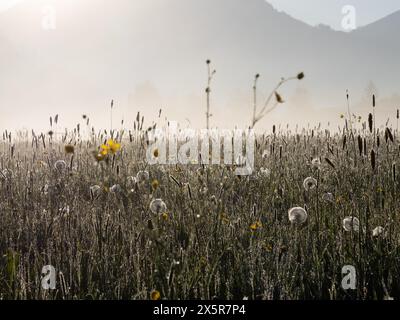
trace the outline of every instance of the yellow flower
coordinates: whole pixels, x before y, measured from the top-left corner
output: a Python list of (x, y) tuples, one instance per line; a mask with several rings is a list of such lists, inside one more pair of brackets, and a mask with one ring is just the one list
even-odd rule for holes
[(161, 217), (165, 220), (169, 219), (168, 218), (168, 214), (165, 212), (163, 213), (162, 213)]
[(108, 149), (103, 148), (103, 147), (102, 145), (102, 149), (99, 154), (104, 157), (107, 156), (108, 152)]
[(229, 223), (229, 219), (227, 215), (228, 214), (222, 213), (221, 212), (220, 217), (223, 223)]
[(99, 153), (94, 157), (99, 161), (101, 161), (105, 159), (105, 158), (109, 153), (110, 151), (113, 155), (114, 154), (121, 148), (121, 145), (113, 140), (111, 139), (110, 138), (107, 142), (107, 144), (103, 144), (100, 146), (100, 150)]
[(106, 151), (107, 153), (110, 149), (110, 147), (108, 145), (104, 144), (103, 143), (100, 147), (100, 149)]
[(108, 153), (98, 152), (94, 151), (93, 154), (94, 158), (99, 162), (104, 160), (107, 154)]
[(152, 301), (153, 300), (159, 300), (161, 297), (161, 295), (159, 291), (155, 290), (153, 290), (150, 295)]
[(118, 151), (120, 150), (121, 146), (121, 144), (120, 144), (115, 141), (111, 139), (110, 138), (107, 142), (107, 144), (112, 153), (114, 154)]
[(155, 180), (153, 180), (151, 185), (152, 185), (153, 190), (156, 190), (159, 186), (159, 182), (156, 178)]
[(271, 244), (265, 244), (264, 247), (267, 252), (272, 252), (273, 249)]
[(259, 221), (256, 222), (250, 225), (250, 229), (253, 231), (255, 231), (262, 227), (262, 223)]

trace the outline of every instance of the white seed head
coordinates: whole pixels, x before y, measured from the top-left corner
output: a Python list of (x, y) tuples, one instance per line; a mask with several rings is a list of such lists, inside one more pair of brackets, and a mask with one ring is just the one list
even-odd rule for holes
[(165, 202), (160, 199), (154, 199), (150, 204), (150, 210), (155, 214), (161, 214), (166, 212), (167, 208)]
[(295, 207), (291, 209), (288, 212), (289, 221), (293, 224), (299, 225), (305, 223), (307, 219), (308, 215), (305, 209), (300, 207)]
[(121, 186), (118, 184), (113, 185), (110, 189), (110, 192), (113, 193), (120, 193), (122, 190)]
[(324, 201), (333, 203), (335, 199), (333, 194), (328, 192), (329, 193), (325, 193), (322, 198)]
[(142, 170), (138, 172), (136, 176), (136, 181), (140, 183), (145, 181), (149, 180), (149, 175), (148, 171), (147, 171)]
[(58, 171), (62, 171), (66, 169), (67, 165), (65, 161), (63, 160), (59, 160), (57, 161), (56, 161), (54, 165), (55, 169), (60, 170)]
[(379, 226), (375, 228), (372, 233), (373, 233), (373, 237), (378, 237), (382, 235), (383, 235), (384, 231), (385, 231), (383, 227), (381, 226)]
[(311, 177), (308, 177), (304, 180), (303, 185), (304, 189), (307, 191), (311, 190), (316, 188), (317, 184), (317, 180), (316, 179)]
[(343, 228), (348, 232), (353, 231), (357, 232), (359, 231), (360, 223), (358, 218), (357, 217), (353, 217), (349, 216), (351, 217), (346, 217), (343, 221)]

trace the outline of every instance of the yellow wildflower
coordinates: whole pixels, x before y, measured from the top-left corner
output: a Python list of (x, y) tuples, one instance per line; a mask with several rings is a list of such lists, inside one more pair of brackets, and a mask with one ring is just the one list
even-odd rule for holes
[(118, 151), (120, 150), (121, 146), (121, 144), (120, 144), (115, 141), (111, 139), (110, 138), (107, 142), (107, 144), (112, 153), (114, 154)]
[(153, 180), (151, 185), (152, 185), (153, 190), (157, 190), (157, 189), (159, 186), (159, 182), (156, 178), (155, 180)]
[(168, 214), (165, 212), (161, 214), (161, 217), (164, 219), (162, 220), (167, 220), (168, 218)]
[(256, 222), (250, 225), (250, 229), (253, 231), (255, 231), (262, 227), (262, 223), (259, 221)]
[(150, 295), (152, 301), (153, 300), (159, 300), (161, 297), (161, 295), (159, 291), (155, 290), (153, 290)]

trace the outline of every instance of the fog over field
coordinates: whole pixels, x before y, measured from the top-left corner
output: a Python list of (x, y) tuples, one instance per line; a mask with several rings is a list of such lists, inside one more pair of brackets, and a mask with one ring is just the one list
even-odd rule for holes
[[(365, 118), (371, 103), (371, 94), (376, 93), (378, 101), (377, 119), (381, 124), (393, 116), (400, 103), (398, 82), (400, 45), (397, 34), (400, 26), (400, 13), (393, 2), (388, 1), (380, 11), (370, 2), (359, 3), (358, 17), (361, 27), (351, 32), (336, 31), (327, 26), (311, 26), (321, 14), (321, 22), (327, 14), (320, 5), (309, 3), (313, 16), (286, 2), (273, 2), (279, 11), (264, 0), (150, 0), (146, 1), (130, 0), (27, 0), (5, 3), (0, 11), (0, 88), (1, 128), (15, 129), (28, 128), (47, 130), (49, 115), (60, 114), (60, 126), (73, 127), (83, 113), (87, 114), (95, 125), (101, 127), (108, 126), (110, 100), (115, 99), (115, 121), (124, 119), (126, 125), (131, 124), (137, 112), (141, 111), (150, 122), (163, 108), (163, 117), (196, 127), (205, 127), (205, 90), (207, 78), (205, 60), (210, 59), (217, 72), (213, 81), (211, 98), (213, 118), (212, 125), (220, 127), (247, 126), (251, 119), (253, 78), (256, 73), (260, 73), (258, 100), (262, 101), (281, 77), (288, 77), (303, 71), (306, 76), (303, 81), (290, 83), (281, 92), (285, 102), (258, 125), (260, 129), (269, 128), (274, 124), (313, 124), (330, 121), (333, 127), (340, 121), (340, 114), (347, 112), (345, 96), (347, 88), (350, 93), (352, 112)], [(332, 15), (339, 19), (337, 25), (329, 19), (325, 22), (338, 30), (342, 13), (335, 11), (341, 2), (331, 2)]]

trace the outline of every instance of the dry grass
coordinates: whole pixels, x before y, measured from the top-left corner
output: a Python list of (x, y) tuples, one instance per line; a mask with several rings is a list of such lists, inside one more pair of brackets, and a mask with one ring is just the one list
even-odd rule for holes
[[(398, 200), (400, 181), (394, 162), (399, 158), (399, 144), (395, 134), (393, 142), (381, 133), (375, 135), (380, 138), (378, 145), (371, 133), (359, 130), (361, 152), (353, 153), (353, 135), (344, 139), (344, 134), (331, 134), (318, 128), (297, 134), (275, 130), (275, 134), (257, 136), (256, 173), (248, 177), (236, 177), (232, 168), (220, 166), (146, 166), (144, 159), (146, 143), (138, 117), (136, 131), (123, 135), (114, 133), (114, 139), (122, 142), (122, 149), (107, 161), (95, 162), (92, 151), (105, 140), (106, 133), (95, 135), (88, 143), (79, 139), (79, 129), (67, 134), (62, 141), (48, 135), (27, 140), (25, 136), (14, 138), (5, 133), (0, 148), (0, 247), (0, 299), (148, 299), (157, 289), (162, 299), (214, 299), (348, 299), (381, 299), (388, 296), (400, 298), (399, 223), (400, 204)], [(44, 291), (41, 287), (41, 268), (49, 263), (57, 269), (57, 290)], [(355, 265), (357, 272), (357, 290), (341, 290), (342, 270), (343, 265)], [(298, 227), (289, 224), (287, 211), (294, 206), (306, 207), (308, 214), (307, 224)], [(345, 232), (341, 221), (350, 215), (360, 219), (360, 232)], [(151, 200), (161, 198), (167, 205), (167, 213), (156, 215), (149, 210)], [(303, 179), (314, 176), (318, 183), (316, 189), (304, 191)], [(131, 179), (141, 170), (148, 170), (150, 178), (137, 184)], [(385, 234), (374, 238), (371, 231), (378, 226), (385, 227)], [(63, 159), (67, 168), (55, 169), (55, 162)], [(318, 156), (321, 160), (320, 168), (313, 167), (311, 161)], [(94, 184), (101, 187), (99, 193), (89, 190)], [(114, 184), (122, 186), (120, 191), (109, 191)], [(65, 145), (74, 147), (74, 153), (66, 153)], [(333, 203), (323, 195), (328, 192), (333, 194)], [(374, 148), (374, 166), (371, 165), (371, 149)], [(259, 171), (262, 166), (270, 171)]]

